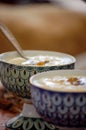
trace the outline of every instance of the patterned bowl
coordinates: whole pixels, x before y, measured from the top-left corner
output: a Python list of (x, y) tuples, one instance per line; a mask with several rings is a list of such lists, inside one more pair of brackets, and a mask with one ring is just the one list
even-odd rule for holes
[(10, 58), (11, 59), (19, 57), (18, 53), (16, 52), (8, 52), (1, 54), (0, 55), (0, 79), (2, 83), (4, 86), (5, 87), (12, 92), (21, 97), (30, 99), (31, 97), (30, 91), (30, 87), (29, 78), (33, 75), (37, 73), (39, 73), (45, 71), (55, 70), (62, 69), (72, 69), (74, 68), (75, 60), (76, 62), (75, 58), (70, 55), (62, 53), (47, 51), (36, 51), (34, 50), (32, 51), (27, 50), (23, 52), (26, 54), (24, 55), (29, 56), (35, 56), (42, 55), (42, 56), (44, 55), (61, 57), (66, 58), (64, 57), (68, 58), (72, 59), (71, 60), (69, 64), (60, 65), (44, 66), (33, 66), (17, 65), (17, 62), (16, 64), (10, 63), (8, 62)]
[[(64, 127), (73, 128), (73, 127), (78, 128), (86, 128), (86, 88), (81, 91), (82, 90), (74, 90), (70, 89), (70, 86), (72, 84), (67, 85), (69, 88), (69, 90), (65, 89), (61, 89), (60, 87), (61, 87), (60, 85), (56, 85), (56, 89), (53, 89), (52, 84), (49, 80), (47, 80), (48, 78), (52, 78), (51, 79), (55, 76), (62, 76), (60, 77), (61, 79), (63, 75), (64, 77), (69, 75), (70, 77), (75, 76), (85, 76), (85, 81), (84, 79), (85, 85), (84, 87), (86, 87), (86, 70), (53, 70), (55, 71), (44, 72), (35, 75), (30, 78), (31, 90), (32, 101), (36, 109), (39, 114), (44, 120), (49, 122), (55, 125), (60, 127)], [(77, 87), (77, 85), (76, 83), (81, 83), (78, 81), (74, 81), (75, 85), (71, 87)], [(42, 81), (43, 80), (39, 80), (44, 78), (46, 78), (46, 80)], [(51, 83), (51, 89), (50, 91), (49, 86)], [(83, 81), (84, 80), (81, 80), (82, 82), (81, 82), (83, 86)], [(44, 87), (47, 85), (47, 88)], [(59, 87), (59, 90), (57, 90), (58, 88)], [(46, 83), (44, 82), (47, 81)], [(42, 83), (43, 82), (43, 85)]]

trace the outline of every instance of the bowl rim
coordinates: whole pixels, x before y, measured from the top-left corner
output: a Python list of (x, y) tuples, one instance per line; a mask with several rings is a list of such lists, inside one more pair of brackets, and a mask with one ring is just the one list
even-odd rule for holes
[[(33, 53), (43, 53), (48, 55), (48, 54), (51, 54), (51, 57), (53, 55), (54, 56), (58, 55), (58, 56), (62, 56), (63, 55), (63, 57), (66, 56), (71, 58), (71, 62), (66, 64), (62, 64), (62, 65), (52, 65), (52, 66), (35, 66), (35, 65), (33, 66), (32, 65), (28, 65), (26, 66), (26, 65), (18, 65), (18, 64), (13, 64), (13, 63), (10, 63), (6, 61), (6, 59), (4, 57), (7, 57), (10, 56), (12, 58), (13, 55), (15, 56), (13, 58), (15, 58), (15, 57), (20, 57), (19, 54), (17, 53), (17, 51), (8, 51), (8, 52), (5, 52), (0, 54), (0, 62), (6, 63), (11, 65), (16, 65), (16, 66), (23, 66), (23, 67), (37, 67), (37, 68), (39, 67), (40, 68), (42, 67), (42, 68), (45, 68), (45, 67), (53, 67), (56, 66), (59, 67), (59, 66), (67, 66), (67, 65), (70, 65), (76, 63), (76, 58), (70, 54), (64, 53), (63, 52), (57, 52), (57, 51), (48, 51), (48, 50), (23, 50), (24, 53), (27, 53), (25, 55), (29, 53), (32, 53), (31, 55), (33, 55)], [(49, 53), (47, 54), (47, 53)], [(15, 54), (15, 55), (14, 54)], [(40, 55), (41, 55), (41, 54)]]
[[(45, 77), (46, 74), (52, 77), (53, 74), (55, 76), (56, 73), (58, 76), (66, 76), (66, 75), (71, 73), (71, 77), (73, 75), (74, 77), (75, 74), (78, 75), (85, 75), (86, 78), (86, 70), (74, 69), (68, 69), (70, 70), (66, 69), (68, 70), (55, 70), (49, 71), (38, 73), (34, 75), (33, 74), (30, 78), (30, 86), (32, 87), (33, 86), (40, 89), (47, 91), (55, 92), (64, 93), (85, 93), (86, 95), (86, 91), (70, 91), (62, 90), (64, 91), (56, 90), (51, 90), (47, 88), (49, 87), (45, 88), (41, 87), (40, 86), (35, 84), (33, 81), (33, 80), (37, 80), (36, 79), (43, 76), (44, 75)], [(83, 74), (83, 73), (84, 73), (85, 74)]]

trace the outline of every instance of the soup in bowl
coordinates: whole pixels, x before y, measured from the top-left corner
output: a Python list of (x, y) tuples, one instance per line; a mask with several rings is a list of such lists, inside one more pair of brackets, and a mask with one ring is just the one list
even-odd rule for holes
[(31, 51), (27, 50), (23, 52), (28, 59), (29, 60), (26, 60), (20, 57), (19, 56), (17, 52), (8, 52), (1, 54), (0, 55), (0, 77), (1, 81), (4, 86), (5, 87), (12, 92), (21, 97), (30, 99), (31, 98), (30, 89), (30, 85), (29, 78), (33, 75), (37, 73), (43, 72), (46, 71), (62, 69), (73, 69), (76, 61), (74, 57), (70, 55), (62, 53), (49, 51), (37, 51), (33, 50)]
[(42, 118), (47, 121), (57, 126), (62, 127), (74, 127), (78, 128), (82, 127), (82, 128), (86, 127), (86, 70), (55, 70), (53, 71), (43, 72), (35, 75), (30, 78), (30, 82), (31, 90), (32, 101), (37, 111)]

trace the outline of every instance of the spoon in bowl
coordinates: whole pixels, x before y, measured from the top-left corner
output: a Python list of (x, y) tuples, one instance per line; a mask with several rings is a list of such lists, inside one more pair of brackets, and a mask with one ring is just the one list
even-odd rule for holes
[(20, 45), (12, 33), (5, 25), (1, 24), (0, 25), (0, 30), (4, 35), (10, 42), (13, 46), (14, 48), (15, 46), (15, 48), (21, 57), (27, 60), (29, 58), (25, 57), (25, 56)]

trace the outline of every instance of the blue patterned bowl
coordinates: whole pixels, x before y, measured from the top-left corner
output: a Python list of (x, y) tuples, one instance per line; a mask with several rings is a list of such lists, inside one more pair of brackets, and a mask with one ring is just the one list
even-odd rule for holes
[(26, 54), (24, 55), (28, 56), (45, 55), (56, 56), (60, 56), (64, 58), (65, 57), (69, 57), (71, 59), (71, 63), (63, 65), (59, 66), (61, 65), (55, 66), (28, 66), (20, 65), (9, 63), (8, 64), (8, 60), (14, 58), (19, 57), (18, 53), (16, 52), (8, 52), (1, 54), (0, 55), (0, 77), (1, 81), (4, 86), (5, 87), (12, 92), (21, 97), (30, 99), (31, 97), (30, 91), (30, 87), (29, 78), (33, 75), (37, 73), (39, 73), (45, 71), (55, 70), (62, 69), (72, 69), (74, 68), (75, 60), (76, 62), (75, 58), (70, 55), (56, 52), (46, 51), (36, 51), (34, 50), (32, 51), (27, 50), (23, 52)]
[[(37, 80), (39, 80), (41, 78), (47, 78), (55, 76), (68, 76), (66, 75), (72, 76), (79, 75), (77, 76), (84, 75), (86, 78), (86, 70), (56, 70), (54, 71), (44, 72), (35, 75), (30, 78), (31, 90), (32, 101), (36, 109), (39, 114), (44, 120), (48, 121), (53, 124), (60, 127), (71, 127), (80, 128), (80, 127), (84, 128), (85, 127), (86, 129), (86, 89), (83, 91), (69, 91), (65, 90), (61, 91), (56, 89), (57, 90), (51, 90), (48, 88), (44, 88), (45, 83), (42, 87), (40, 84), (37, 84)], [(75, 87), (77, 87), (76, 85)], [(86, 84), (86, 81), (85, 82)]]

